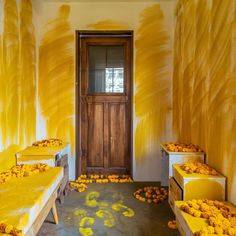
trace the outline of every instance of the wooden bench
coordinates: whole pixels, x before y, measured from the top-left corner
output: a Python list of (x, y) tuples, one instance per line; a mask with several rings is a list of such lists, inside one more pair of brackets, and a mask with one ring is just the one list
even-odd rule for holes
[(52, 167), (59, 166), (63, 167), (64, 169), (64, 174), (63, 179), (60, 186), (58, 190), (58, 198), (61, 204), (62, 203), (64, 202), (64, 197), (67, 195), (68, 191), (68, 185), (69, 171), (68, 160), (70, 151), (70, 147), (69, 143), (64, 143), (60, 146), (56, 147), (46, 147), (30, 146), (16, 153), (16, 163), (19, 164), (25, 164), (44, 163)]
[(42, 173), (31, 176), (18, 179), (13, 179), (7, 182), (0, 185), (0, 221), (6, 223), (10, 224), (18, 229), (22, 230), (23, 234), (27, 236), (35, 236), (43, 223), (51, 209), (56, 224), (58, 223), (58, 219), (55, 201), (57, 197), (58, 189), (60, 185), (63, 178), (63, 168), (59, 167), (54, 167)]

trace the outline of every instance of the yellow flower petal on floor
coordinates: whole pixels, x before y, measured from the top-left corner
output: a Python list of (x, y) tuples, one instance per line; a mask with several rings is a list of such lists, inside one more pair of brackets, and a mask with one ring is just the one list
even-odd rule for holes
[(86, 205), (90, 207), (96, 207), (98, 204), (97, 200), (95, 199), (100, 197), (100, 193), (98, 192), (93, 191), (95, 192), (89, 192), (91, 193), (87, 194), (86, 199)]
[(96, 215), (100, 218), (104, 218), (104, 226), (111, 227), (113, 227), (115, 224), (115, 220), (110, 212), (106, 210), (98, 210), (96, 213)]
[(84, 228), (80, 227), (79, 230), (82, 236), (89, 236), (94, 234), (93, 230), (90, 228)]

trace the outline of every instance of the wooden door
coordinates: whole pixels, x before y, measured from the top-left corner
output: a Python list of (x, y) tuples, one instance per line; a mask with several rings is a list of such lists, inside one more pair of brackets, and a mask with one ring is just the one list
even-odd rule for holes
[(109, 174), (113, 173), (120, 174), (130, 174), (131, 156), (131, 63), (131, 37), (109, 37), (100, 35), (99, 37), (82, 37), (80, 40), (80, 125), (81, 129), (80, 134), (81, 160), (81, 173), (94, 174)]

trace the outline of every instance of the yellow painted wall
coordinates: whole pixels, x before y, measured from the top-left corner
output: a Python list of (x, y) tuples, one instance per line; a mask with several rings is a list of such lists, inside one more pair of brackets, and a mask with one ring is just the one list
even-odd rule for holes
[(0, 136), (1, 139), (0, 146), (0, 170), (10, 167), (15, 161), (14, 156), (15, 152), (26, 145), (28, 145), (35, 140), (36, 130), (36, 50), (34, 28), (32, 21), (32, 7), (30, 1), (21, 1), (18, 5), (18, 1), (12, 0), (8, 1), (1, 1), (0, 4), (1, 8), (0, 35), (0, 64), (1, 68), (0, 73)]
[(173, 125), (175, 134), (178, 139), (184, 142), (192, 142), (201, 146), (207, 153), (207, 162), (228, 177), (227, 180), (228, 198), (236, 204), (236, 160), (235, 156), (236, 150), (236, 50), (236, 0), (216, 0), (212, 1), (200, 0), (196, 1), (179, 1), (176, 8), (175, 42), (174, 47), (173, 99)]

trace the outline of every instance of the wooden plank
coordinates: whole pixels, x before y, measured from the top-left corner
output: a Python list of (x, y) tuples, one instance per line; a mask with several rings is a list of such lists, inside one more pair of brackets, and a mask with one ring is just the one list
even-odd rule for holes
[(62, 204), (64, 201), (64, 195), (67, 195), (67, 188), (69, 176), (69, 172), (68, 159), (68, 154), (66, 154), (61, 157), (61, 158), (56, 161), (56, 166), (58, 166), (63, 167), (64, 171), (63, 178), (61, 182), (60, 186), (58, 190), (58, 198), (60, 203)]
[(172, 176), (170, 179), (169, 186), (169, 190), (175, 197), (175, 199), (180, 200), (184, 199), (183, 198), (183, 192), (181, 188)]
[[(49, 212), (52, 208), (54, 204), (55, 205), (55, 201), (57, 197), (57, 190), (58, 192), (59, 184), (53, 193), (50, 197), (45, 205), (38, 215), (36, 219), (32, 225), (26, 233), (25, 236), (35, 236), (41, 227)], [(54, 212), (56, 216), (55, 208), (56, 206), (54, 206)], [(58, 222), (58, 216), (55, 217), (57, 217), (57, 224)]]
[(104, 162), (103, 157), (104, 153), (103, 151), (104, 139), (103, 135), (104, 131), (104, 107), (103, 103), (89, 103), (88, 106), (88, 130), (87, 151), (88, 154), (87, 159), (87, 166), (90, 167), (104, 167)]
[(110, 103), (109, 106), (109, 138), (110, 136), (109, 145), (109, 151), (110, 155), (109, 162), (109, 167), (112, 168), (121, 167), (126, 168), (125, 164), (126, 164), (125, 158), (126, 160), (127, 156), (127, 144), (128, 142), (126, 132), (127, 134), (126, 123), (126, 110), (125, 103)]
[(55, 224), (58, 224), (59, 223), (57, 211), (55, 201), (54, 202), (52, 206), (52, 212)]

